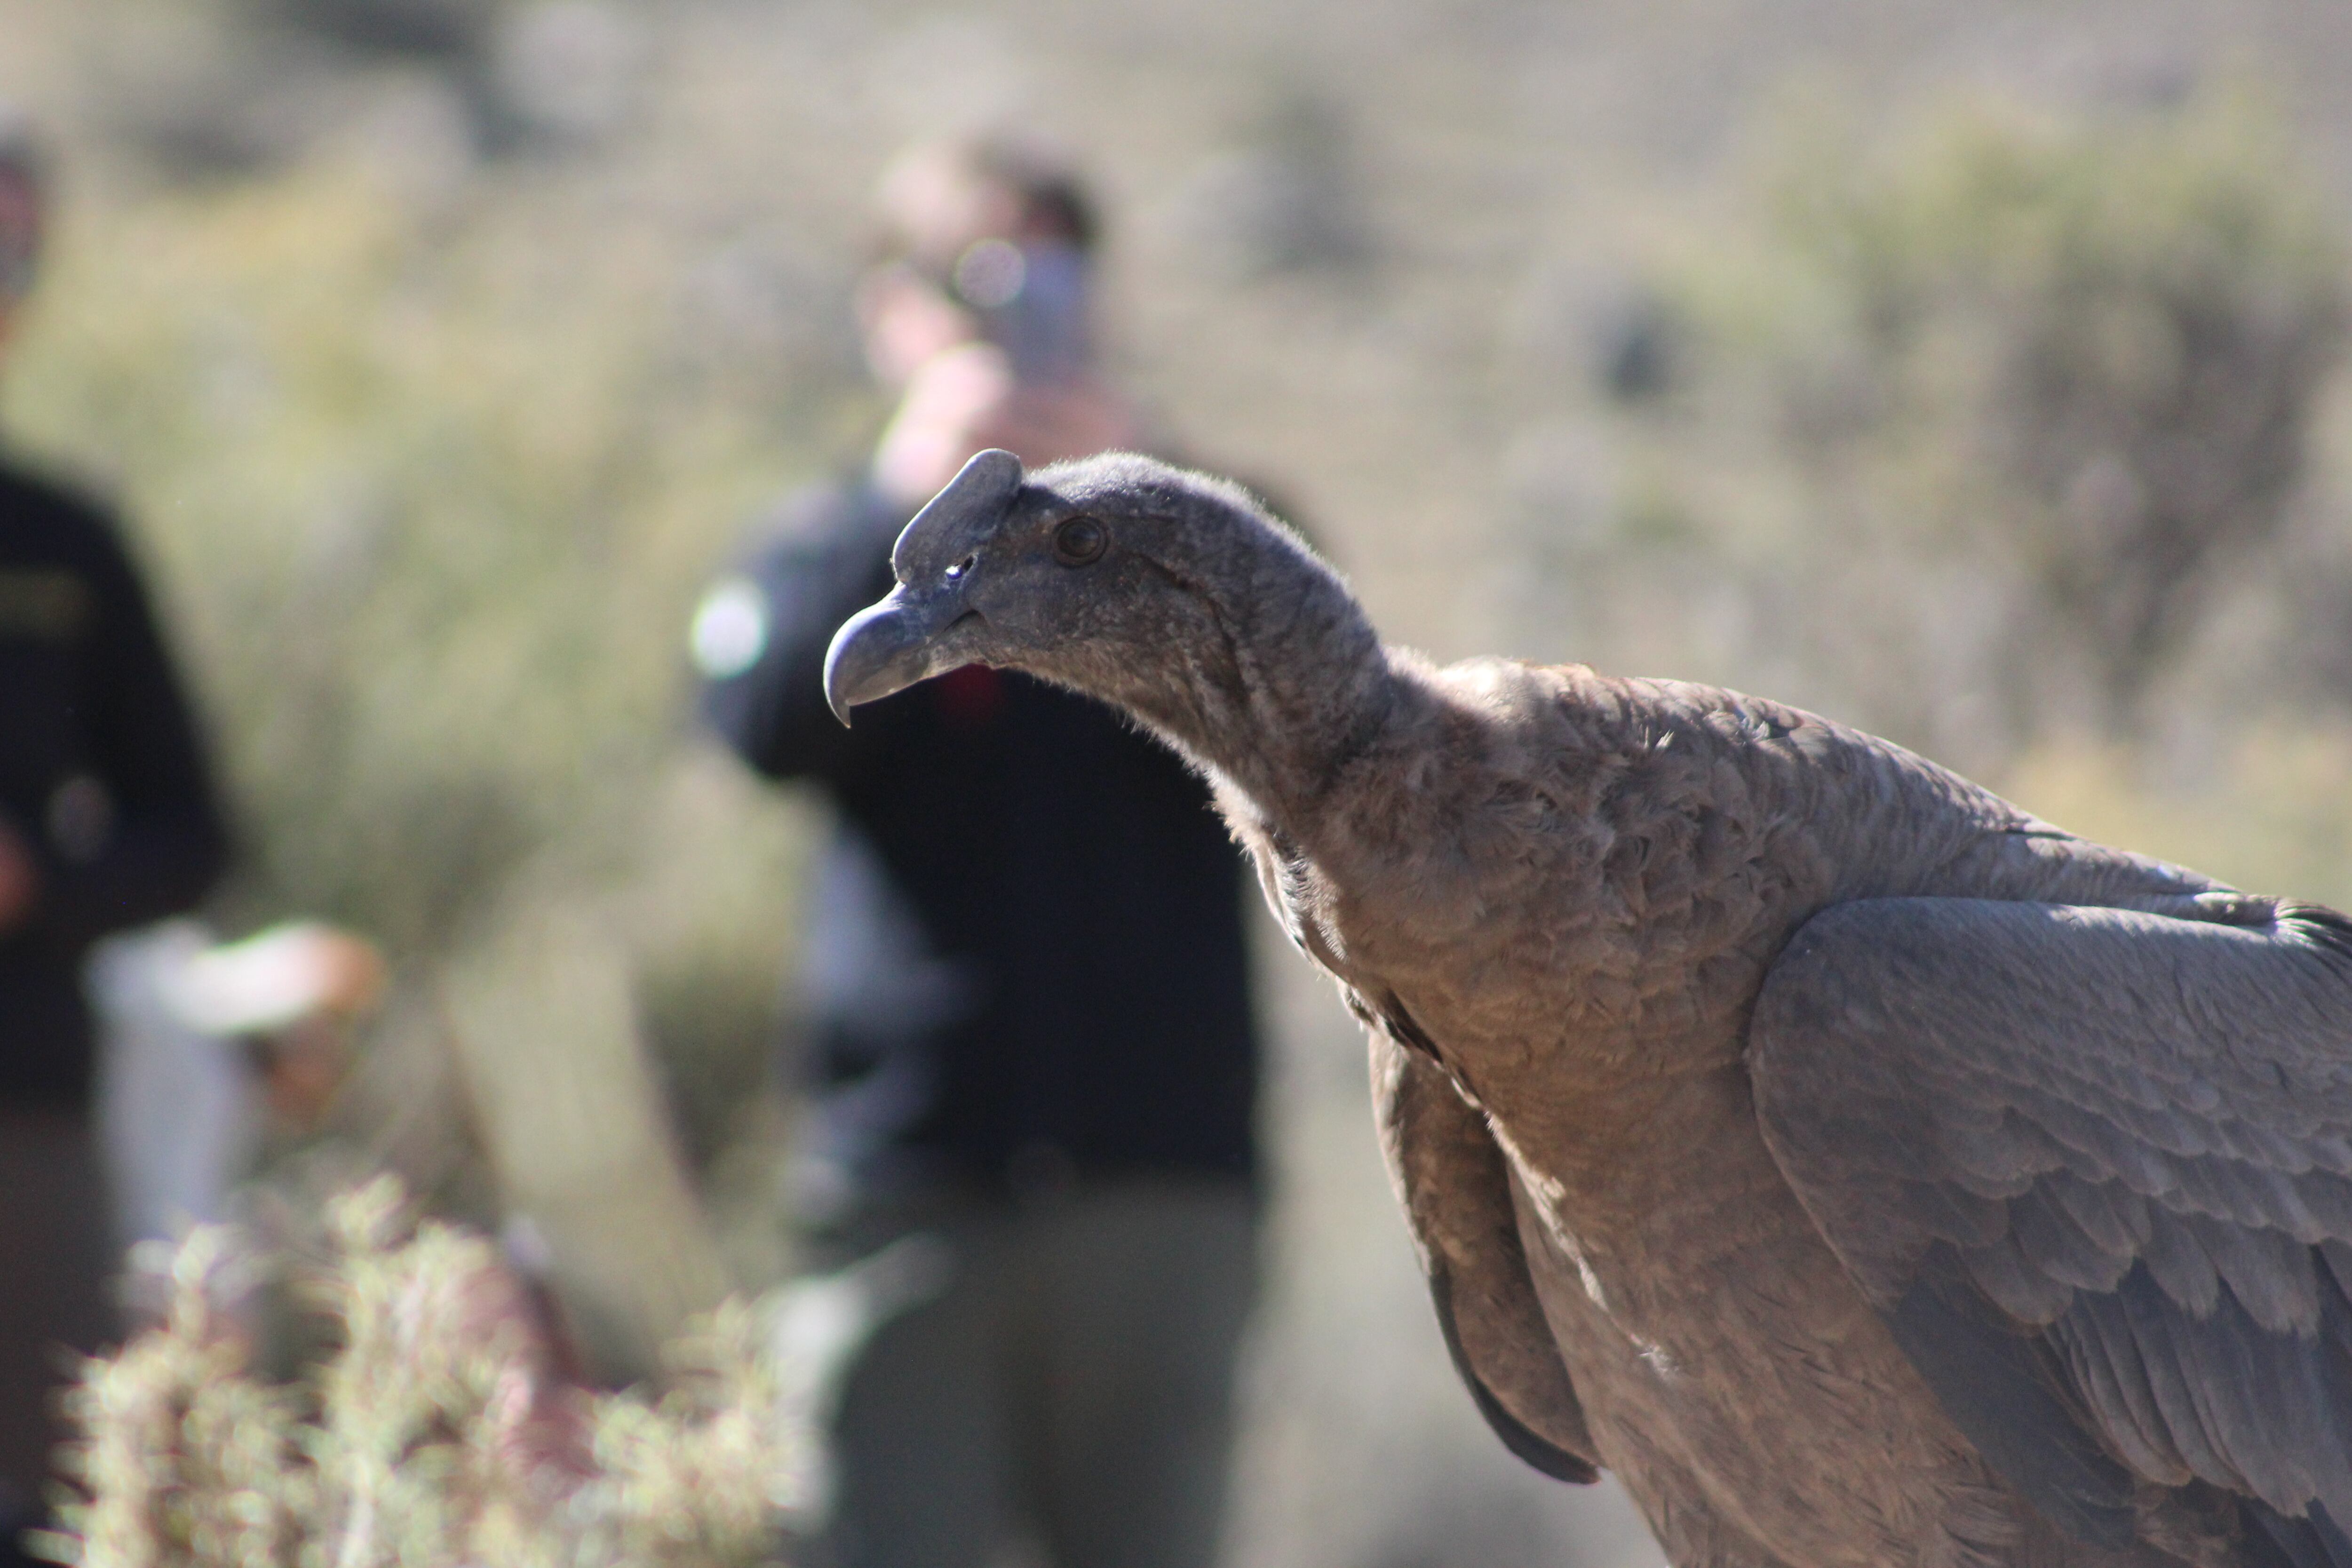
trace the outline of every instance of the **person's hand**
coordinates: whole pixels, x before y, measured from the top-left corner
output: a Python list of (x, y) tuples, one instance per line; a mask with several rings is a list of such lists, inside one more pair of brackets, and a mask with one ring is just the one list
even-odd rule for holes
[(878, 445), (874, 466), (875, 479), (887, 494), (908, 505), (921, 503), (944, 486), (972, 454), (993, 447), (1011, 450), (1029, 468), (1138, 444), (1140, 421), (1127, 400), (1097, 377), (1086, 376), (1053, 383), (1025, 384), (1017, 380), (1003, 352), (991, 343), (968, 342), (937, 354), (913, 373), (899, 407)]
[(20, 834), (5, 821), (0, 821), (0, 938), (13, 934), (28, 918), (39, 894), (39, 873), (31, 850)]

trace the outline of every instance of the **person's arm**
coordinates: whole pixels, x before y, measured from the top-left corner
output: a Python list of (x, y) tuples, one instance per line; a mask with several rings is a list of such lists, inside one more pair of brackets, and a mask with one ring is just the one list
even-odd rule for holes
[(692, 628), (691, 649), (703, 682), (700, 709), (709, 725), (751, 766), (770, 777), (836, 777), (850, 764), (864, 736), (843, 727), (825, 703), (822, 683), (823, 662), (834, 631), (845, 619), (888, 591), (888, 555), (893, 531), (886, 503), (869, 492), (833, 490), (799, 498), (785, 509), (779, 529), (740, 569), (718, 580), (701, 600)]
[(47, 821), (21, 826), (34, 850), (36, 888), (26, 913), (26, 931), (49, 944), (77, 949), (107, 934), (187, 910), (202, 900), (226, 867), (229, 846), (197, 731), (158, 635), (147, 596), (120, 549), (108, 537), (88, 566), (95, 621), (89, 650), (87, 701), (88, 771), (61, 783), (49, 801)]

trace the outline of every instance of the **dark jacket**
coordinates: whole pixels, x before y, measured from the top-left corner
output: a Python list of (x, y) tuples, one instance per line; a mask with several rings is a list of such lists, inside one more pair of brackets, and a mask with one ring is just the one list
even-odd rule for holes
[(90, 1091), (92, 1040), (79, 979), (82, 957), (99, 937), (191, 908), (215, 880), (226, 861), (226, 841), (196, 732), (163, 648), (145, 595), (107, 517), (87, 502), (5, 468), (0, 468), (0, 816), (35, 854), (41, 889), (27, 923), (0, 940), (0, 1104), (86, 1106)]
[(862, 486), (801, 496), (740, 574), (714, 586), (696, 621), (707, 717), (746, 762), (771, 777), (821, 780), (836, 805), (841, 835), (819, 869), (803, 980), (815, 1025), (816, 1145), (838, 1179), (858, 1192), (899, 1179), (1019, 1180), (1026, 1170), (1094, 1175), (1152, 1173), (1255, 1175), (1254, 1121), (1258, 1055), (1244, 947), (1241, 864), (1202, 782), (1164, 748), (1098, 704), (1022, 676), (970, 667), (860, 710), (846, 731), (825, 707), (822, 658), (837, 625), (889, 589), (888, 551), (907, 515)]

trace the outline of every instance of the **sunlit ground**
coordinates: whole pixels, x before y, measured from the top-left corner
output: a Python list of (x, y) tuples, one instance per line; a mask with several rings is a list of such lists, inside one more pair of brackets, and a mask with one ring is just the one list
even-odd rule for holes
[[(1389, 635), (1447, 657), (1493, 650), (1737, 684), (1884, 731), (1989, 779), (2055, 822), (2263, 889), (2352, 903), (2352, 405), (2338, 355), (2352, 190), (2352, 17), (2318, 1), (1910, 7), (1838, 3), (998, 5), (979, 13), (898, 5), (0, 0), (0, 82), (58, 128), (68, 216), (4, 400), (15, 441), (123, 498), (217, 734), (249, 855), (222, 921), (331, 916), (386, 942), (400, 981), (328, 1169), (389, 1161), (454, 1213), (531, 1212), (607, 1368), (638, 1370), (687, 1314), (782, 1272), (774, 1180), (788, 1121), (768, 1094), (778, 982), (791, 960), (808, 804), (753, 788), (692, 736), (680, 637), (692, 599), (765, 498), (852, 461), (878, 417), (845, 323), (862, 190), (908, 134), (1029, 113), (1098, 172), (1112, 210), (1117, 357), (1197, 458), (1280, 490), (1347, 569)], [(1654, 1561), (1622, 1507), (1525, 1472), (1485, 1433), (1445, 1364), (1372, 1147), (1352, 1026), (1294, 956), (1265, 943), (1277, 1186), (1234, 1527), (1235, 1563), (1379, 1567)], [(2221, 532), (2142, 657), (2116, 665), (2110, 603), (2159, 492), (2130, 478), (2180, 396), (2183, 301), (2249, 324), (2232, 397), (2277, 399), (2302, 433), (2287, 460), (2194, 446)], [(2063, 366), (2025, 402), (2013, 372), (2025, 362)]]

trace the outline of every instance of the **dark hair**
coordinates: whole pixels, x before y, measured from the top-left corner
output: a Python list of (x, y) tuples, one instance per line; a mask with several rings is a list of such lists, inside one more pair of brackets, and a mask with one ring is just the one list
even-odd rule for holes
[(1001, 191), (1013, 197), (1022, 223), (1046, 227), (1083, 253), (1091, 253), (1100, 238), (1097, 210), (1080, 176), (1066, 159), (1034, 139), (1001, 133), (961, 137), (916, 146), (897, 157), (881, 180), (875, 205), (875, 252), (879, 259), (947, 262), (953, 258), (934, 255), (944, 238), (954, 250), (979, 235), (941, 233), (956, 225), (937, 209), (959, 200), (974, 201), (982, 191)]
[(1058, 230), (1059, 236), (1081, 252), (1092, 253), (1099, 237), (1099, 219), (1096, 205), (1076, 170), (1039, 146), (1005, 140), (982, 139), (973, 143), (970, 157), (973, 170), (1017, 195), (1030, 217)]

